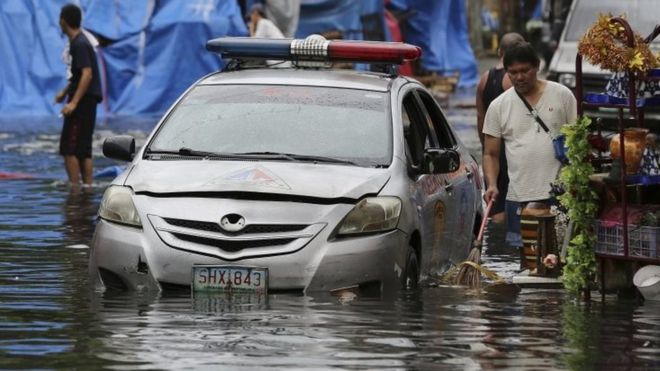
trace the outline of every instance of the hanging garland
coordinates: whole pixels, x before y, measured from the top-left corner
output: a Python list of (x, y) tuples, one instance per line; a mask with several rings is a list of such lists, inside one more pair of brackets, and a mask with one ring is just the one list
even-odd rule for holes
[(588, 61), (592, 64), (614, 72), (630, 71), (643, 74), (649, 70), (660, 65), (660, 57), (653, 54), (648, 45), (638, 33), (634, 32), (634, 47), (629, 47), (626, 42), (624, 27), (620, 23), (611, 22), (612, 13), (606, 15), (599, 14), (597, 21), (592, 25), (580, 40), (578, 46), (578, 52)]

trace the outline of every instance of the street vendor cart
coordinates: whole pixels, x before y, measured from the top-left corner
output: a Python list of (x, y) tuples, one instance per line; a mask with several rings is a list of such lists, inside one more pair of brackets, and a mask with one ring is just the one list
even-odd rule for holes
[[(583, 91), (582, 55), (578, 53), (576, 59), (576, 96), (578, 100), (578, 115), (582, 117), (585, 109), (610, 108), (618, 113), (618, 135), (612, 139), (609, 156), (603, 156), (612, 163), (612, 167), (609, 173), (594, 174), (591, 184), (600, 190), (600, 209), (595, 228), (597, 235), (595, 253), (599, 266), (601, 292), (605, 296), (605, 280), (611, 276), (607, 271), (622, 261), (633, 262), (629, 265), (638, 270), (642, 266), (660, 264), (660, 224), (658, 220), (660, 213), (660, 175), (650, 167), (646, 169), (639, 167), (646, 155), (660, 154), (660, 148), (656, 149), (653, 132), (659, 129), (645, 121), (645, 110), (660, 107), (660, 92), (641, 98), (638, 91), (640, 82), (654, 86), (660, 79), (660, 69), (651, 69), (642, 74), (636, 73), (631, 69), (623, 72), (620, 76), (624, 76), (623, 85), (627, 93), (625, 99), (604, 94)], [(635, 35), (625, 18), (614, 17), (609, 20), (613, 27), (622, 28), (625, 44), (630, 48), (635, 47)], [(660, 32), (660, 24), (646, 40), (647, 43), (655, 38)], [(602, 155), (594, 160), (599, 165), (605, 162)]]

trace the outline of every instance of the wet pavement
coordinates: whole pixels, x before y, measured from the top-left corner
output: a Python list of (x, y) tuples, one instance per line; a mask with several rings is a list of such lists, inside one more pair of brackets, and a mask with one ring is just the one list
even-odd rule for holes
[[(154, 295), (130, 293), (98, 293), (90, 290), (87, 278), (88, 247), (93, 232), (96, 211), (108, 180), (100, 180), (92, 188), (73, 190), (67, 186), (60, 156), (56, 155), (60, 124), (57, 118), (0, 119), (0, 171), (23, 172), (25, 179), (0, 180), (0, 369), (9, 369), (273, 369), (396, 369), (400, 370), (457, 369), (473, 370), (497, 368), (518, 369), (660, 369), (660, 303), (623, 300), (609, 295), (603, 303), (597, 294), (590, 305), (578, 304), (562, 290), (524, 289), (517, 294), (483, 294), (457, 287), (428, 285), (414, 291), (397, 293), (393, 298), (365, 297), (302, 296), (294, 294), (276, 294), (254, 301), (228, 301), (224, 296), (190, 296), (189, 292)], [(97, 130), (95, 168), (117, 165), (99, 154), (101, 138), (113, 133), (130, 133), (143, 140), (155, 123), (157, 118), (100, 120)], [(492, 240), (496, 232), (491, 230), (483, 253), (486, 266), (505, 277), (511, 277), (519, 266), (516, 254)], [(462, 139), (476, 155), (480, 153), (472, 109), (450, 109), (450, 119)]]

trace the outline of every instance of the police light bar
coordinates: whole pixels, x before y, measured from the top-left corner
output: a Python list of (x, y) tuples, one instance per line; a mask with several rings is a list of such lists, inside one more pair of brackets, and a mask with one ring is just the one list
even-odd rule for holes
[(327, 40), (319, 35), (312, 35), (304, 39), (271, 39), (240, 37), (226, 37), (209, 40), (206, 46), (207, 50), (220, 54), (223, 58), (236, 59), (262, 59), (296, 61), (350, 62), (400, 64), (406, 61), (415, 60), (421, 56), (421, 48), (409, 44), (394, 42), (357, 41), (337, 40)]

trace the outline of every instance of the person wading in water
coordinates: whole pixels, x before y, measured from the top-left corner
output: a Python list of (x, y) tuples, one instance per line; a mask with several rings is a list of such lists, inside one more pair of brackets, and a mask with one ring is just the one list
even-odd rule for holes
[[(500, 38), (500, 43), (498, 51), (499, 60), (496, 66), (485, 72), (481, 76), (477, 89), (476, 99), (477, 117), (477, 128), (482, 147), (484, 147), (484, 139), (483, 128), (486, 112), (492, 101), (512, 86), (511, 81), (505, 71), (503, 61), (505, 52), (517, 45), (525, 42), (524, 38), (518, 33), (507, 33)], [(503, 223), (505, 219), (505, 202), (509, 180), (507, 172), (507, 165), (504, 147), (500, 153), (500, 170), (497, 180), (497, 184), (500, 191), (491, 209), (491, 216), (494, 223)]]
[(102, 99), (102, 93), (96, 56), (94, 49), (81, 30), (81, 24), (82, 16), (80, 8), (72, 4), (62, 6), (59, 22), (62, 31), (70, 41), (69, 52), (71, 56), (71, 76), (65, 88), (58, 92), (55, 98), (55, 103), (61, 103), (66, 98), (66, 103), (61, 111), (64, 121), (60, 141), (60, 153), (64, 158), (65, 167), (70, 184), (77, 185), (80, 181), (80, 176), (85, 185), (90, 185), (92, 181), (92, 138), (94, 130), (96, 117), (96, 106)]

